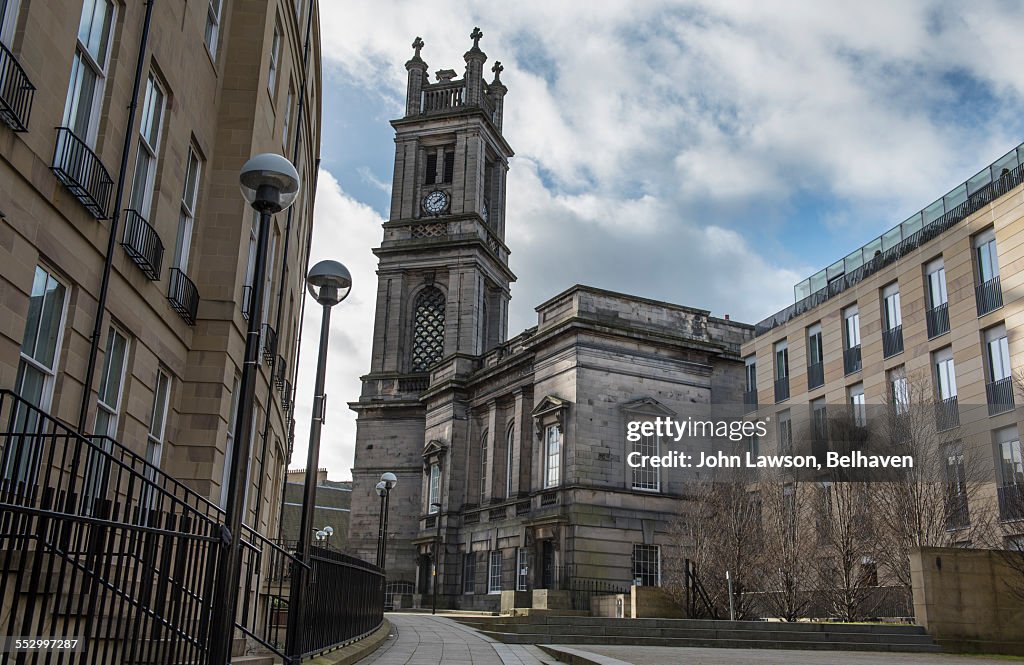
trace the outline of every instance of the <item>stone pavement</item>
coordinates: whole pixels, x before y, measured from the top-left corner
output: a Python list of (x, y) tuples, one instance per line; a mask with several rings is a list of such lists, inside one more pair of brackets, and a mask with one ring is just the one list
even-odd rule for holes
[(932, 653), (923, 654), (837, 651), (761, 650), (705, 648), (615, 646), (586, 645), (581, 647), (554, 645), (557, 650), (576, 654), (596, 664), (605, 665), (857, 665), (1007, 665), (1008, 659)]
[(544, 665), (557, 662), (534, 645), (506, 645), (446, 617), (415, 613), (388, 613), (387, 617), (394, 629), (394, 635), (371, 655), (360, 661), (358, 665), (486, 665)]

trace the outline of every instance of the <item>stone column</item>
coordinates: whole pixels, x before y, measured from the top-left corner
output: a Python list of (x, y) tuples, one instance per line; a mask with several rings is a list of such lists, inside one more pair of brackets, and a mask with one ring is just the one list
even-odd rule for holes
[(407, 97), (406, 117), (419, 115), (421, 110), (421, 104), (422, 90), (427, 78), (427, 64), (420, 58), (420, 51), (425, 44), (419, 36), (411, 43), (415, 51), (414, 56), (405, 65), (408, 72)]

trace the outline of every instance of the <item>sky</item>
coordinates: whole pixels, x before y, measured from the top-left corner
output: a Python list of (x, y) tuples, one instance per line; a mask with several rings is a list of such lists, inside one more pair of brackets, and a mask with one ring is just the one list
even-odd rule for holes
[[(507, 181), (506, 240), (514, 273), (508, 336), (536, 324), (535, 305), (577, 283), (706, 309), (753, 324), (793, 302), (793, 285), (907, 218), (1024, 140), (1024, 2), (994, 0), (962, 2), (890, 1), (643, 0), (494, 2), (323, 0), (320, 9), (323, 67), (321, 169), (317, 191), (311, 260), (338, 259), (353, 272), (353, 293), (333, 311), (328, 361), (327, 412), (319, 460), (333, 479), (349, 479), (353, 458), (356, 419), (347, 404), (359, 398), (361, 376), (369, 371), (376, 278), (374, 254), (388, 216), (394, 153), (392, 119), (403, 116), (407, 61), (417, 35), (427, 44), (421, 53), (431, 72), (450, 68), (462, 75), (474, 25), (484, 31), (485, 73), (499, 59), (506, 87), (504, 135), (515, 151)], [(307, 297), (296, 401), (296, 439), (291, 468), (304, 468), (320, 318), (317, 304)]]

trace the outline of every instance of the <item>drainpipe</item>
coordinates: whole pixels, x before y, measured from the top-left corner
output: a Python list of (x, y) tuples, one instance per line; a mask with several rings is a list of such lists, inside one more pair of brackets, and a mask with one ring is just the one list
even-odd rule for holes
[[(307, 20), (303, 52), (303, 74), (294, 124), (293, 152), (291, 158), (293, 165), (299, 160), (299, 139), (302, 134), (302, 121), (308, 81), (313, 15), (317, 8), (316, 3), (311, 2), (307, 12)], [(266, 479), (266, 463), (270, 424), (271, 407), (273, 403), (274, 378), (277, 372), (280, 353), (273, 357), (268, 392), (266, 415), (262, 432), (262, 445), (260, 461), (260, 472), (255, 505), (254, 528), (259, 529), (263, 490)], [(285, 235), (277, 301), (277, 310), (274, 328), (280, 338), (285, 290), (285, 282), (295, 206), (290, 206), (287, 212)], [(282, 486), (282, 512), (283, 508), (285, 486), (287, 482), (285, 474), (285, 481)], [(315, 197), (315, 173), (314, 176), (314, 189), (310, 190)], [(296, 330), (301, 330), (301, 319)], [(270, 525), (270, 516), (268, 515), (268, 532)], [(302, 273), (303, 284), (306, 273)], [(298, 365), (298, 351), (295, 364)], [(286, 446), (288, 433), (285, 432)], [(302, 298), (303, 307), (306, 299)], [(313, 222), (310, 218), (310, 229)]]
[(131, 142), (134, 135), (134, 128), (143, 71), (145, 67), (145, 58), (149, 37), (154, 0), (146, 0), (146, 11), (138, 54), (133, 88), (119, 169), (118, 181), (110, 227), (106, 254), (87, 364), (77, 429), (82, 434), (86, 434), (86, 422), (90, 404), (96, 363), (106, 308), (106, 304), (113, 258), (116, 246), (118, 226), (122, 203)]

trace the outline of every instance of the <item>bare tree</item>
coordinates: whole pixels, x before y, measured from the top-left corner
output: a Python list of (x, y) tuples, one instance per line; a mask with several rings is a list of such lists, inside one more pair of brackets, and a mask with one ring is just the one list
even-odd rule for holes
[(811, 604), (809, 589), (812, 585), (816, 568), (814, 505), (817, 483), (790, 481), (782, 477), (763, 480), (759, 485), (759, 493), (762, 503), (762, 546), (758, 562), (760, 577), (759, 596), (766, 614), (787, 621), (793, 621), (805, 617)]

